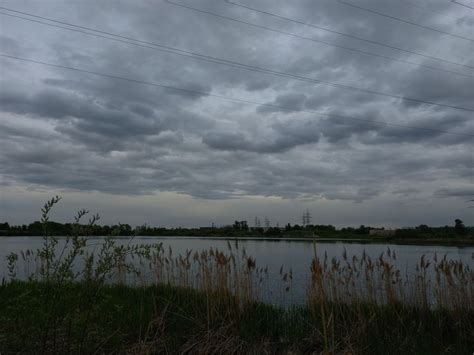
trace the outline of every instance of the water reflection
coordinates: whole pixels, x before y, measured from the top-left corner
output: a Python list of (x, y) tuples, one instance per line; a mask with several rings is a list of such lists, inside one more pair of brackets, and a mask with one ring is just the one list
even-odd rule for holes
[[(165, 250), (172, 249), (174, 255), (184, 254), (190, 250), (199, 252), (213, 248), (225, 252), (229, 252), (229, 243), (234, 253), (238, 254), (245, 250), (246, 254), (255, 258), (258, 266), (262, 268), (268, 268), (268, 273), (261, 295), (262, 299), (268, 302), (279, 304), (300, 304), (305, 302), (310, 275), (310, 267), (315, 251), (320, 258), (327, 256), (329, 260), (335, 257), (342, 260), (342, 256), (345, 252), (349, 261), (354, 256), (360, 258), (364, 252), (372, 259), (376, 259), (389, 249), (397, 255), (396, 260), (391, 260), (401, 272), (403, 276), (408, 278), (415, 272), (415, 268), (422, 255), (432, 260), (435, 254), (442, 256), (446, 255), (448, 260), (458, 260), (472, 266), (474, 247), (432, 246), (425, 246), (384, 244), (367, 244), (355, 242), (317, 242), (316, 244), (306, 241), (240, 240), (239, 241), (210, 238), (160, 237), (136, 237), (132, 240), (125, 238), (117, 238), (117, 244), (147, 244), (162, 243)], [(0, 279), (7, 276), (6, 261), (5, 257), (11, 252), (19, 253), (27, 249), (35, 250), (41, 248), (43, 241), (41, 237), (1, 237), (0, 242)], [(93, 251), (101, 246), (103, 239), (95, 237), (88, 240), (88, 248)], [(282, 282), (282, 275), (291, 271), (292, 278)], [(23, 270), (23, 276), (28, 272), (33, 270)], [(149, 274), (149, 280), (154, 279)], [(21, 270), (18, 276), (22, 277)]]

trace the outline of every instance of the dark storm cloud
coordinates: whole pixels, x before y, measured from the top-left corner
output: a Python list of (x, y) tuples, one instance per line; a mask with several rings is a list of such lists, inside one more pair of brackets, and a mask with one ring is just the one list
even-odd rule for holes
[[(387, 195), (394, 199), (413, 194), (442, 197), (455, 196), (461, 198), (470, 188), (457, 189), (456, 185), (468, 186), (472, 164), (469, 153), (473, 145), (473, 137), (450, 135), (446, 131), (474, 134), (473, 113), (335, 87), (231, 67), (19, 21), (2, 17), (5, 22), (0, 42), (3, 52), (127, 78), (182, 88), (189, 92), (172, 90), (108, 78), (1, 59), (2, 71), (0, 151), (3, 182), (85, 191), (97, 191), (115, 194), (150, 194), (160, 191), (170, 191), (207, 199), (225, 199), (250, 195), (364, 202)], [(3, 5), (197, 53), (305, 77), (473, 109), (474, 78), (447, 73), (349, 51), (197, 13), (161, 2), (71, 2), (52, 5), (3, 0)], [(332, 1), (301, 0), (296, 3), (262, 0), (250, 5), (266, 10), (356, 36), (474, 66), (469, 43), (358, 11)], [(186, 4), (258, 24), (335, 44), (472, 75), (473, 70), (433, 60), (270, 17), (218, 1), (203, 0)], [(360, 3), (451, 32), (468, 33), (472, 20), (450, 4), (437, 0), (434, 9), (456, 16), (459, 20), (447, 19), (435, 12), (416, 13), (413, 7), (371, 0)], [(263, 103), (267, 105), (253, 105), (220, 99), (207, 93)], [(403, 126), (421, 127), (426, 129), (411, 129)]]

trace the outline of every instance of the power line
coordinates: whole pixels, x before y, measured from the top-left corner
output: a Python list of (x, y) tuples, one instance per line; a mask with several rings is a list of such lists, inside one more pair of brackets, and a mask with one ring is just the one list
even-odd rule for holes
[(223, 19), (265, 30), (313, 42), (346, 50), (361, 54), (377, 57), (388, 60), (416, 66), (447, 73), (469, 77), (474, 77), (474, 75), (436, 67), (403, 59), (394, 58), (392, 57), (363, 50), (349, 47), (342, 45), (333, 43), (318, 39), (308, 37), (285, 31), (276, 29), (266, 26), (249, 22), (224, 15), (219, 14), (212, 12), (173, 2), (169, 0), (163, 0), (171, 5), (181, 7), (193, 11), (202, 13)]
[(422, 25), (412, 21), (407, 20), (378, 11), (353, 4), (345, 2), (342, 0), (337, 0), (340, 4), (351, 7), (387, 18), (396, 21), (414, 26), (439, 33), (445, 35), (464, 40), (472, 42), (474, 41), (474, 39), (470, 38), (460, 35), (455, 34), (428, 26)]
[[(471, 175), (471, 186), (474, 182), (474, 157), (472, 149), (471, 150)], [(464, 6), (472, 10), (470, 11), (471, 15), (473, 15), (472, 19), (474, 19), (474, 7), (470, 6)], [(473, 29), (474, 31), (474, 25), (473, 27), (471, 23), (471, 36), (473, 36), (474, 34)], [(470, 206), (467, 208), (474, 208), (474, 205)], [(458, 3), (456, 0), (452, 0), (453, 2)], [(471, 46), (474, 50), (474, 47), (471, 42)], [(470, 3), (473, 4), (473, 1), (471, 0)], [(471, 199), (473, 195), (471, 196), (468, 195)], [(472, 199), (471, 202), (474, 202), (474, 199)], [(465, 5), (463, 4), (461, 3), (461, 5)]]
[(464, 4), (455, 0), (452, 0), (452, 3), (465, 7), (470, 9), (474, 9), (474, 7), (470, 6), (466, 4)]
[[(214, 16), (236, 22), (240, 23), (244, 23), (254, 27), (261, 28), (275, 32), (279, 33), (283, 33), (292, 36), (301, 38), (302, 36), (295, 35), (290, 33), (286, 33), (283, 31), (276, 30), (267, 28), (264, 26), (257, 25), (233, 18), (226, 16), (207, 11), (176, 3), (169, 0), (164, 0), (168, 3), (198, 12)], [(393, 46), (389, 46), (387, 47), (400, 50), (419, 55), (433, 59), (439, 60), (440, 58), (435, 58), (424, 54), (416, 53), (413, 51), (409, 51)], [(287, 18), (266, 12), (262, 13), (280, 18), (287, 20), (293, 20)], [(450, 64), (459, 65), (468, 68), (473, 68), (468, 65), (461, 65), (457, 63), (452, 62)], [(363, 40), (370, 43), (376, 42), (356, 37), (358, 39)], [(260, 12), (260, 11), (246, 6), (242, 6), (242, 7)], [(298, 21), (294, 21), (296, 22), (305, 25), (311, 26), (307, 24)], [(312, 26), (320, 29), (324, 29), (319, 26)], [(439, 61), (447, 62), (451, 62), (443, 59)], [(337, 32), (332, 32), (342, 35), (346, 35), (341, 33)], [(345, 47), (344, 49), (352, 50), (354, 49)], [(387, 46), (384, 44), (376, 43), (383, 46)], [(394, 60), (389, 57), (384, 59)], [(365, 54), (374, 55), (371, 53), (362, 53)], [(438, 69), (432, 67), (429, 69)], [(231, 3), (230, 1), (226, 0), (226, 2)], [(352, 38), (355, 36), (347, 36)], [(301, 39), (307, 39), (306, 37)], [(240, 5), (236, 4), (238, 6)]]
[(442, 17), (450, 18), (453, 20), (459, 20), (462, 18), (450, 15), (438, 10), (434, 10), (427, 6), (422, 6), (419, 4), (415, 4), (414, 2), (407, 0), (400, 0), (406, 3), (408, 5), (422, 10), (422, 11), (434, 13), (440, 15), (444, 16)]
[[(311, 24), (305, 22), (262, 10), (238, 3), (233, 2), (230, 0), (224, 0), (226, 3), (270, 16), (314, 28), (350, 38), (355, 39), (369, 43), (392, 49), (420, 56), (429, 59), (471, 69), (474, 69), (474, 66), (458, 63), (442, 58), (438, 57), (395, 46), (361, 37), (320, 26)], [(170, 2), (169, 0), (165, 0), (166, 2)]]
[(474, 137), (474, 134), (450, 131), (424, 127), (414, 126), (392, 123), (376, 120), (370, 120), (361, 118), (357, 118), (343, 115), (310, 110), (304, 110), (297, 107), (267, 103), (263, 103), (245, 99), (229, 97), (229, 96), (214, 94), (206, 92), (151, 82), (104, 73), (64, 65), (45, 62), (38, 60), (20, 57), (12, 55), (0, 53), (0, 57), (57, 68), (104, 77), (112, 79), (130, 82), (137, 84), (142, 84), (174, 91), (183, 92), (194, 95), (213, 97), (234, 102), (250, 104), (257, 106), (269, 107), (300, 112), (315, 114), (328, 117), (335, 119), (349, 120), (354, 121), (381, 125), (385, 126), (410, 129), (449, 134), (467, 137)]
[[(3, 15), (36, 23), (83, 34), (95, 37), (132, 45), (164, 52), (200, 60), (208, 61), (215, 63), (223, 64), (224, 62), (228, 65), (233, 64), (233, 66), (240, 68), (246, 65), (245, 64), (239, 65), (238, 63), (215, 57), (204, 55), (190, 51), (155, 43), (135, 39), (90, 28), (86, 28), (90, 31), (93, 31), (101, 33), (106, 33), (107, 35), (116, 37), (118, 38), (109, 37), (95, 33), (88, 32), (58, 25), (51, 24), (44, 22), (19, 16), (0, 12), (0, 15)], [(81, 26), (69, 24), (70, 26), (85, 28)], [(124, 38), (128, 40), (117, 39), (119, 38)], [(54, 21), (56, 20), (48, 19), (48, 21)], [(140, 44), (142, 43), (146, 43), (150, 45)]]
[[(112, 33), (94, 29), (48, 18), (43, 18), (52, 22), (57, 22), (90, 31), (107, 34), (106, 36), (99, 34), (48, 23), (15, 15), (7, 14), (0, 12), (0, 14), (32, 22), (63, 29), (88, 35), (119, 42), (161, 51), (190, 58), (246, 70), (256, 72), (307, 82), (324, 85), (336, 88), (360, 92), (373, 95), (382, 96), (419, 103), (471, 112), (474, 112), (474, 109), (453, 105), (439, 103), (431, 101), (408, 97), (384, 92), (327, 81), (274, 70), (262, 67), (251, 65), (185, 50), (151, 42), (148, 42)], [(107, 36), (118, 37), (112, 38)]]

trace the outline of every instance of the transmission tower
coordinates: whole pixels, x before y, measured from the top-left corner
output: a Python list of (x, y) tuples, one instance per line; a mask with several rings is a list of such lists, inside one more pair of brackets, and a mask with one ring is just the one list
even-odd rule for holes
[(260, 220), (257, 216), (256, 216), (254, 220), (255, 228), (260, 228), (261, 225)]
[(308, 209), (303, 213), (302, 218), (303, 226), (306, 226), (310, 224), (312, 217)]
[(264, 220), (265, 228), (267, 228), (267, 230), (270, 226), (270, 222), (267, 216), (266, 218), (265, 216)]

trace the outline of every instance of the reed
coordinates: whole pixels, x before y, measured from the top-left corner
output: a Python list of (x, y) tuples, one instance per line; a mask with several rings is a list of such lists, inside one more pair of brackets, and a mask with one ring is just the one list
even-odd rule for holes
[[(176, 256), (171, 248), (165, 250), (161, 244), (146, 245), (134, 244), (132, 239), (125, 245), (120, 245), (113, 238), (106, 238), (100, 245), (92, 246), (85, 231), (96, 223), (100, 216), (94, 215), (85, 226), (79, 222), (89, 212), (82, 210), (74, 217), (76, 234), (60, 240), (48, 234), (48, 215), (60, 199), (56, 197), (46, 203), (43, 209), (44, 241), (42, 249), (25, 251), (7, 256), (9, 278), (0, 285), (0, 353), (30, 352), (41, 353), (106, 353), (110, 352), (146, 354), (157, 353), (349, 353), (354, 354), (387, 353), (471, 353), (474, 348), (474, 274), (469, 265), (436, 255), (430, 258), (421, 255), (414, 274), (403, 275), (397, 265), (397, 255), (390, 249), (374, 259), (365, 254), (349, 257), (345, 250), (339, 258), (319, 257), (316, 243), (310, 266), (311, 275), (307, 290), (307, 305), (282, 309), (261, 302), (269, 279), (269, 270), (260, 266), (237, 242), (233, 245), (229, 242), (225, 251), (213, 248), (199, 252), (190, 250)], [(281, 266), (279, 276), (283, 293), (292, 289), (293, 272)]]

